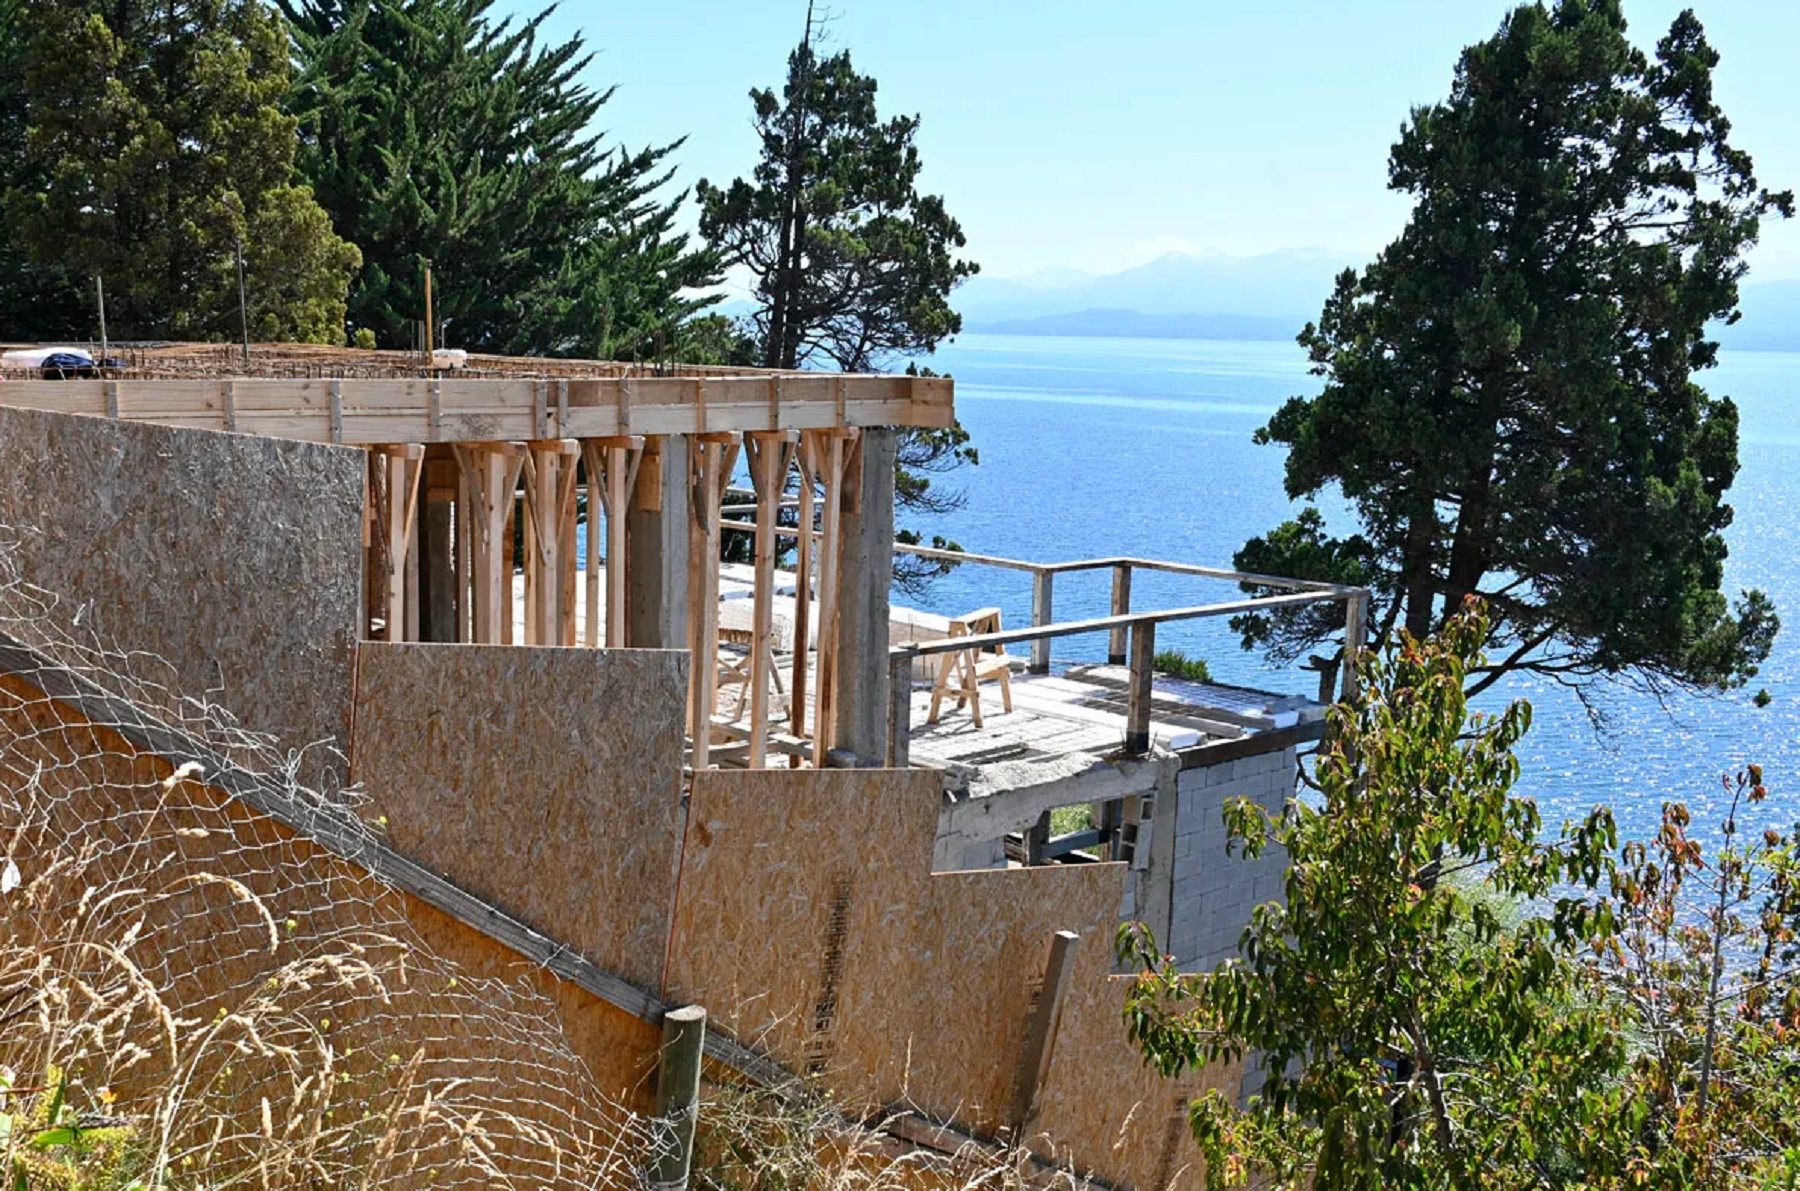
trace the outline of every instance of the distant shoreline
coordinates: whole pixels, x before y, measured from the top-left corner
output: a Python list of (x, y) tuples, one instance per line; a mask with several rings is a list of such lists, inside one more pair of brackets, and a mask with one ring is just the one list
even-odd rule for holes
[[(1292, 342), (1309, 319), (1225, 314), (1155, 314), (1120, 308), (1098, 308), (1058, 314), (1000, 319), (973, 317), (962, 333), (1055, 338), (1111, 338), (1219, 341)], [(1740, 327), (1714, 330), (1723, 350), (1751, 352), (1800, 352), (1800, 327), (1786, 334)]]

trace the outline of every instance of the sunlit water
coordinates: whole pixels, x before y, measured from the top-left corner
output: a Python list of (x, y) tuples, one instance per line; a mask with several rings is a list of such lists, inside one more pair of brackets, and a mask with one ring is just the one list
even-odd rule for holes
[[(1282, 450), (1254, 445), (1250, 437), (1286, 397), (1317, 390), (1298, 348), (1284, 343), (967, 336), (938, 352), (932, 366), (955, 375), (958, 411), (980, 450), (981, 463), (946, 482), (967, 492), (966, 507), (920, 527), (947, 534), (971, 551), (1045, 561), (1125, 554), (1229, 566), (1234, 549), (1291, 513), (1281, 485)], [(1767, 665), (1747, 690), (1720, 697), (1679, 696), (1667, 705), (1621, 689), (1600, 694), (1609, 727), (1600, 734), (1574, 696), (1547, 683), (1515, 678), (1502, 691), (1532, 701), (1536, 725), (1522, 748), (1522, 791), (1537, 798), (1552, 829), (1598, 802), (1612, 803), (1627, 834), (1652, 833), (1665, 800), (1686, 800), (1702, 825), (1723, 816), (1719, 775), (1750, 761), (1764, 764), (1772, 798), (1744, 822), (1788, 825), (1800, 818), (1800, 421), (1800, 354), (1738, 352), (1703, 379), (1710, 391), (1736, 398), (1742, 413), (1741, 471), (1731, 494), (1737, 518), (1730, 532), (1729, 590), (1758, 585), (1770, 593), (1789, 623)], [(1315, 689), (1311, 674), (1272, 671), (1255, 655), (1243, 653), (1222, 620), (1160, 627), (1157, 641), (1205, 656), (1220, 679), (1299, 693)], [(965, 566), (913, 602), (950, 614), (998, 603), (1009, 626), (1029, 622), (1030, 580), (1020, 573)], [(1133, 608), (1174, 607), (1228, 597), (1234, 586), (1158, 575), (1134, 575)], [(1106, 614), (1110, 588), (1107, 572), (1059, 577), (1054, 599), (1057, 620)], [(1092, 659), (1105, 653), (1104, 637), (1058, 641), (1058, 658)], [(1349, 529), (1338, 505), (1326, 501), (1329, 526)], [(1758, 710), (1750, 697), (1764, 686), (1774, 702)]]

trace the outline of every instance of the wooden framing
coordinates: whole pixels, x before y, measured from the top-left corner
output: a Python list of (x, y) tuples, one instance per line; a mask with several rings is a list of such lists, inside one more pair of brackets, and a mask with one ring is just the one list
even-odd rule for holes
[(809, 467), (820, 483), (823, 514), (818, 549), (819, 624), (817, 629), (815, 719), (813, 741), (815, 763), (831, 751), (834, 733), (837, 676), (840, 549), (842, 540), (842, 515), (851, 456), (860, 431), (848, 429), (812, 431), (803, 435), (803, 448), (809, 455)]
[[(753, 628), (750, 650), (750, 712), (748, 764), (751, 769), (765, 767), (769, 711), (769, 685), (776, 677), (772, 672), (773, 646), (773, 603), (777, 544), (775, 530), (787, 476), (792, 467), (799, 432), (778, 430), (746, 433), (744, 442), (757, 503), (757, 527), (754, 544)], [(795, 647), (803, 656), (804, 644)]]
[(737, 433), (711, 433), (695, 436), (690, 452), (692, 516), (690, 522), (690, 650), (693, 657), (689, 711), (692, 748), (691, 766), (695, 770), (708, 768), (718, 680), (719, 563), (723, 499), (740, 447)]
[(232, 379), (228, 393), (218, 378), (121, 380), (6, 381), (5, 405), (276, 437), (367, 446), (401, 443), (527, 441), (764, 430), (804, 430), (868, 426), (945, 427), (954, 422), (953, 387), (949, 378), (781, 374), (778, 387), (767, 376), (573, 378), (559, 381), (552, 398), (548, 382), (536, 379), (262, 379)]
[(468, 510), (467, 579), (470, 611), (468, 641), (476, 643), (507, 643), (512, 631), (512, 536), (510, 530), (516, 487), (526, 452), (511, 443), (489, 442), (457, 447), (456, 455), (466, 497), (464, 507)]
[(531, 443), (523, 457), (524, 480), (525, 624), (524, 643), (532, 645), (573, 645), (573, 599), (574, 535), (567, 531), (573, 526), (579, 446), (564, 440)]
[(598, 646), (602, 639), (599, 612), (599, 572), (600, 558), (599, 511), (604, 510), (606, 577), (604, 644), (607, 648), (624, 648), (628, 643), (626, 506), (637, 484), (637, 477), (645, 455), (646, 439), (641, 434), (582, 440), (581, 448), (587, 475), (588, 513), (586, 547), (586, 591), (585, 644)]

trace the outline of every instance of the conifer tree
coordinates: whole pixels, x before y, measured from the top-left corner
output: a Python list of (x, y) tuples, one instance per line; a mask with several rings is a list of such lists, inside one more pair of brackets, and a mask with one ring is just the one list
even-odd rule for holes
[[(1491, 608), (1494, 657), (1469, 672), (1472, 690), (1524, 669), (1582, 688), (1598, 678), (1622, 678), (1656, 687), (1740, 685), (1768, 654), (1778, 622), (1767, 597), (1752, 590), (1732, 605), (1721, 588), (1731, 507), (1723, 500), (1738, 467), (1736, 407), (1695, 382), (1717, 357), (1708, 322), (1737, 318), (1738, 282), (1763, 217), (1793, 214), (1793, 194), (1764, 190), (1713, 94), (1716, 54), (1691, 11), (1679, 15), (1650, 55), (1629, 42), (1619, 0), (1563, 0), (1515, 8), (1495, 36), (1464, 51), (1448, 100), (1415, 110), (1390, 156), (1391, 185), (1416, 201), (1403, 233), (1365, 270), (1342, 274), (1318, 321), (1299, 336), (1325, 386), (1317, 397), (1291, 399), (1257, 436), (1288, 448), (1286, 490), (1297, 499), (1336, 486), (1354, 509), (1361, 533), (1332, 539), (1315, 512), (1247, 544), (1237, 557), (1242, 569), (1373, 584), (1377, 642), (1401, 629), (1422, 638), (1473, 594)], [(1313, 614), (1244, 619), (1245, 642), (1295, 657), (1333, 631)]]
[[(926, 354), (961, 329), (961, 317), (948, 303), (953, 286), (978, 272), (978, 265), (955, 255), (967, 241), (940, 196), (920, 193), (917, 183), (922, 164), (915, 141), (920, 121), (915, 115), (881, 119), (876, 106), (877, 80), (855, 71), (848, 49), (821, 58), (815, 44), (819, 24), (809, 6), (805, 35), (789, 57), (784, 89), (750, 91), (761, 154), (751, 175), (721, 187), (702, 180), (698, 187), (701, 233), (720, 251), (727, 265), (745, 267), (756, 279), (756, 307), (745, 328), (766, 368), (795, 368), (824, 364), (842, 371), (873, 372), (907, 357)], [(959, 426), (905, 432), (899, 445), (895, 495), (903, 509), (939, 514), (959, 505), (960, 497), (933, 489), (932, 476), (979, 460), (966, 431)], [(895, 573), (904, 586), (914, 586), (944, 568), (914, 568), (906, 559)], [(917, 531), (901, 529), (900, 540), (918, 542)], [(935, 537), (934, 546), (955, 546)]]
[(115, 338), (234, 338), (241, 332), (235, 261), (240, 243), (245, 258), (250, 331), (253, 338), (343, 342), (345, 290), (359, 260), (356, 248), (337, 237), (307, 188), (294, 182), (295, 121), (279, 110), (289, 76), (280, 19), (258, 0), (119, 0), (104, 5), (87, 0), (33, 0), (19, 12), (28, 129), (24, 171), (9, 180), (5, 211), (20, 243), (38, 267), (85, 281), (98, 273), (106, 280), (110, 328)]
[(672, 229), (683, 194), (665, 196), (675, 144), (633, 151), (605, 144), (592, 126), (612, 91), (595, 92), (577, 81), (592, 58), (579, 37), (554, 45), (539, 44), (545, 13), (524, 22), (490, 18), (491, 0), (284, 0), (301, 69), (291, 101), (303, 125), (302, 166), (341, 233), (361, 245), (367, 264), (351, 295), (351, 323), (372, 330), (384, 346), (412, 346), (416, 321), (424, 317), (423, 269), (433, 266), (433, 311), (447, 343), (476, 351), (641, 358), (671, 349), (688, 317), (711, 302), (690, 293), (717, 280), (714, 259)]
[[(87, 338), (94, 320), (91, 304), (84, 302), (83, 286), (56, 262), (41, 265), (32, 260), (11, 226), (0, 232), (0, 341), (35, 341)], [(30, 158), (27, 146), (26, 48), (23, 19), (25, 0), (0, 0), (0, 181), (30, 192), (42, 189), (46, 181), (41, 165)]]

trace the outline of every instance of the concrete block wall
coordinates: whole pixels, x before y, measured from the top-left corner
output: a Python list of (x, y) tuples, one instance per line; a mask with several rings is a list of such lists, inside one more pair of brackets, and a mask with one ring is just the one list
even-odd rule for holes
[(1239, 848), (1228, 855), (1223, 809), (1229, 799), (1248, 797), (1276, 815), (1295, 791), (1295, 750), (1291, 747), (1180, 772), (1172, 816), (1158, 808), (1158, 830), (1173, 829), (1173, 882), (1165, 947), (1186, 970), (1206, 970), (1236, 953), (1238, 940), (1256, 905), (1281, 898), (1286, 861), (1282, 851), (1272, 847), (1252, 861)]

